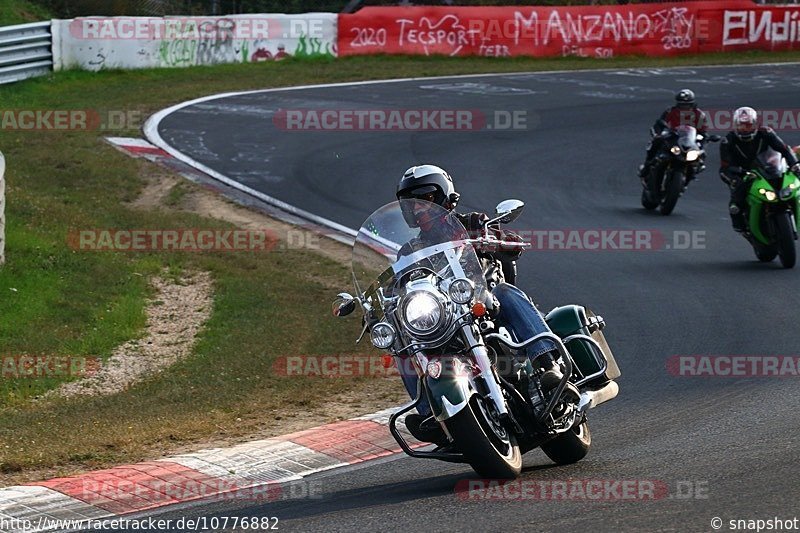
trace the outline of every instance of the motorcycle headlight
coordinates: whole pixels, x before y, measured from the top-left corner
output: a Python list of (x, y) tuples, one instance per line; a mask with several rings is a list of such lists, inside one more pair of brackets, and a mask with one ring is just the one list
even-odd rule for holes
[(782, 200), (786, 200), (790, 199), (794, 192), (794, 191), (793, 187), (789, 186), (787, 186), (780, 191), (780, 197)]
[(681, 153), (681, 148), (678, 146), (673, 146), (670, 151), (671, 151), (672, 154), (677, 155)]
[(697, 160), (700, 154), (701, 153), (697, 150), (688, 150), (686, 154), (686, 160), (689, 161), (693, 161)]
[(379, 322), (372, 327), (371, 334), (371, 340), (374, 346), (380, 349), (389, 349), (394, 343), (396, 336), (395, 330), (390, 324), (383, 322)]
[(450, 298), (457, 304), (465, 304), (470, 302), (474, 295), (474, 287), (471, 281), (465, 278), (455, 280), (450, 284), (449, 291)]
[(422, 290), (414, 292), (406, 296), (402, 306), (402, 315), (403, 319), (409, 328), (415, 333), (424, 335), (433, 332), (441, 323), (444, 315), (443, 310), (438, 300), (430, 292)]
[(770, 190), (766, 190), (764, 194), (767, 200), (770, 201), (774, 201), (778, 198), (775, 192)]

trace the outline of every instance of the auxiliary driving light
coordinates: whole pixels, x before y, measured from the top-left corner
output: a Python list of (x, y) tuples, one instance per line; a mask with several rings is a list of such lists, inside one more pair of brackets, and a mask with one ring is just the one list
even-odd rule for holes
[(471, 281), (465, 278), (455, 279), (450, 285), (449, 290), (449, 295), (454, 302), (458, 304), (465, 304), (471, 301), (474, 294), (474, 287)]
[(395, 330), (390, 324), (383, 322), (379, 322), (372, 327), (371, 334), (371, 340), (374, 346), (380, 349), (386, 349), (390, 347), (394, 344), (396, 336)]

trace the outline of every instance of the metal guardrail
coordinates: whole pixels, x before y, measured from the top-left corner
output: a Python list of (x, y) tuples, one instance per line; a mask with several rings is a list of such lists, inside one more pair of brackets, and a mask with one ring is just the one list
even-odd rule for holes
[(0, 27), (0, 84), (15, 82), (32, 77), (45, 75), (53, 70), (52, 35), (50, 21), (19, 25)]

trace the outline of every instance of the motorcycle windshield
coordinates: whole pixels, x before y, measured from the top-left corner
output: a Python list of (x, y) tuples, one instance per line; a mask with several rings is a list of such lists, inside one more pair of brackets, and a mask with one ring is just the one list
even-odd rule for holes
[(697, 130), (693, 126), (685, 125), (681, 125), (676, 128), (676, 133), (678, 137), (678, 145), (684, 150), (697, 149)]
[(393, 296), (410, 277), (406, 275), (418, 271), (426, 274), (435, 273), (439, 279), (440, 286), (443, 281), (466, 277), (475, 285), (475, 295), (482, 295), (485, 290), (485, 283), (480, 262), (465, 228), (455, 216), (437, 204), (419, 200), (403, 200), (385, 205), (373, 213), (360, 228), (356, 237), (353, 250), (352, 269), (356, 290), (366, 298), (379, 317), (383, 315), (383, 299)]
[(764, 177), (771, 181), (781, 179), (788, 169), (787, 163), (781, 154), (770, 148), (757, 155), (757, 166), (763, 171)]

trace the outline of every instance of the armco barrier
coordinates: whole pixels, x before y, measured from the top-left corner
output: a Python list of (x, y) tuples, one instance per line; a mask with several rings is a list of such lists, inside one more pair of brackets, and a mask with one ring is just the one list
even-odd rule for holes
[(51, 29), (51, 21), (37, 23), (0, 27), (0, 84), (14, 82), (31, 77), (44, 75), (53, 70), (53, 63)]
[(341, 56), (368, 54), (424, 54), (500, 56), (579, 56), (605, 58), (628, 54), (660, 56), (755, 48), (768, 49), (792, 49), (800, 43), (800, 7), (760, 7), (749, 1), (735, 0), (726, 2), (706, 1), (679, 3), (654, 3), (619, 6), (597, 6), (427, 7), (367, 7), (353, 14), (340, 14), (338, 51)]

